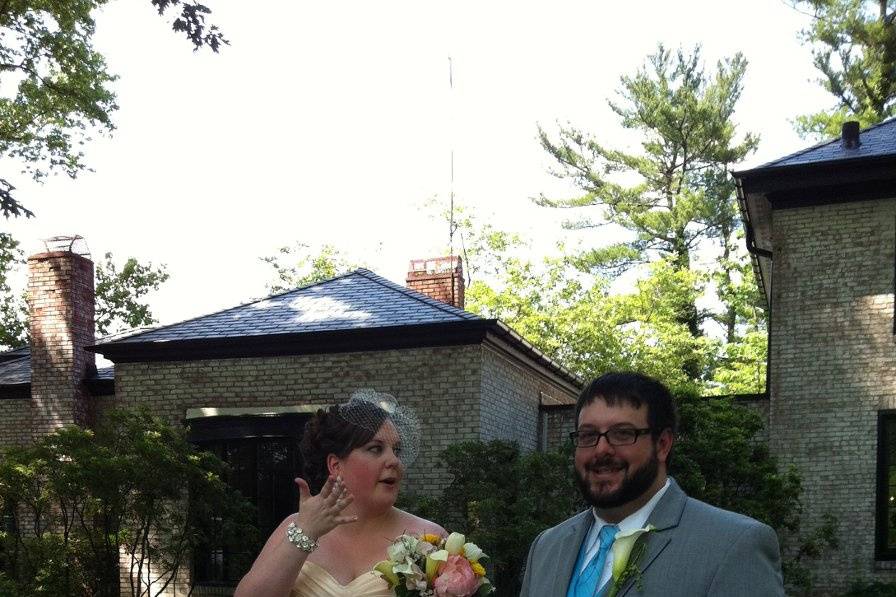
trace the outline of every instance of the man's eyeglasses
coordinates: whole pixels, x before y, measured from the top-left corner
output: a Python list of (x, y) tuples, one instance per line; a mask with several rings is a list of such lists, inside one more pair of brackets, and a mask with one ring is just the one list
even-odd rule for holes
[(635, 444), (639, 436), (651, 433), (652, 429), (648, 428), (641, 429), (629, 427), (615, 427), (604, 432), (600, 432), (589, 430), (572, 432), (568, 435), (576, 447), (591, 447), (596, 446), (599, 442), (601, 437), (606, 437), (608, 443), (613, 446), (621, 446)]

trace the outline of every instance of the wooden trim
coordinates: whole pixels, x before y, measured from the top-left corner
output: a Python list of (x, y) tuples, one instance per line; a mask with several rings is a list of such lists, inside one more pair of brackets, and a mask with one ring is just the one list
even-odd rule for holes
[(274, 416), (294, 414), (313, 414), (319, 409), (325, 409), (332, 405), (326, 404), (316, 404), (312, 405), (278, 406), (256, 407), (204, 407), (187, 409), (185, 419), (189, 421), (197, 419), (206, 419), (210, 417), (258, 416)]
[(122, 341), (86, 347), (89, 351), (101, 354), (115, 363), (181, 361), (205, 359), (286, 356), (312, 354), (391, 350), (395, 349), (466, 345), (480, 343), (495, 320), (468, 320), (429, 324), (382, 327), (365, 329), (266, 335), (160, 341)]

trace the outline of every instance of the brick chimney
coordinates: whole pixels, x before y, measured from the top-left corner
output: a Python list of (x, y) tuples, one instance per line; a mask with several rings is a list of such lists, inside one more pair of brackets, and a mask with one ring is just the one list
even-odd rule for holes
[(411, 260), (406, 281), (408, 288), (442, 302), (450, 304), (461, 309), (464, 309), (464, 294), (465, 288), (461, 258), (456, 255), (436, 258)]
[(82, 237), (56, 237), (45, 241), (47, 251), (28, 257), (28, 289), (30, 313), (32, 431), (35, 438), (51, 432), (64, 425), (89, 423), (89, 397), (83, 381), (85, 376), (96, 370), (94, 354), (86, 351), (84, 347), (94, 344), (94, 267)]

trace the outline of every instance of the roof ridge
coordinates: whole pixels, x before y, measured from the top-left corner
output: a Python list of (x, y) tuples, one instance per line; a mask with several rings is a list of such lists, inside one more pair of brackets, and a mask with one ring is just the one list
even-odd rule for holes
[[(374, 282), (403, 294), (411, 298), (455, 316), (465, 319), (470, 319), (470, 317), (463, 317), (463, 315), (468, 315), (476, 319), (482, 319), (481, 317), (458, 307), (443, 302), (395, 283), (365, 268), (358, 268), (355, 272), (360, 274)], [(461, 311), (460, 315), (454, 311)]]
[[(325, 284), (348, 276), (357, 273), (357, 270), (342, 273), (330, 278), (311, 283), (286, 291), (247, 301), (225, 309), (188, 318), (142, 331), (129, 336), (124, 336), (115, 340), (127, 338), (131, 339), (145, 334), (152, 333), (179, 325), (246, 307), (253, 304), (279, 297), (310, 288), (314, 286)], [(103, 338), (98, 341), (101, 342), (107, 338)]]
[[(757, 166), (756, 169), (761, 168), (772, 167), (786, 161), (796, 157), (832, 144), (842, 140), (842, 137), (835, 137), (829, 140), (820, 142), (807, 148), (791, 153), (766, 163)], [(888, 124), (896, 123), (896, 116), (895, 116), (860, 130), (860, 134), (864, 133)]]

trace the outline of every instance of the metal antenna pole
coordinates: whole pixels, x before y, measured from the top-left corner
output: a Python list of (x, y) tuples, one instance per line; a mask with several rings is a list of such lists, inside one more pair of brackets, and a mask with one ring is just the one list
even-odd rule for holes
[[(453, 256), (453, 238), (455, 230), (454, 215), (454, 153), (453, 130), (453, 119), (449, 117), (449, 127), (452, 127), (451, 133), (450, 162), (450, 201), (449, 214), (450, 218), (449, 229), (449, 254)], [(449, 55), (448, 59), (449, 65), (449, 88), (450, 92), (449, 99), (449, 107), (453, 113), (453, 64), (452, 59)]]
[[(450, 156), (450, 190), (449, 195), (450, 199), (449, 214), (449, 255), (451, 263), (451, 301), (453, 305), (457, 306), (457, 299), (455, 295), (456, 278), (456, 273), (453, 263), (454, 254), (453, 247), (453, 238), (455, 230), (454, 211), (454, 159), (453, 118), (449, 118), (449, 123), (451, 139)], [(448, 59), (449, 67), (449, 108), (453, 117), (453, 64), (452, 59), (449, 55)]]

